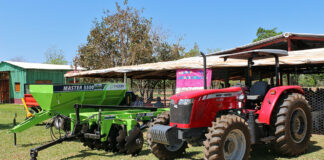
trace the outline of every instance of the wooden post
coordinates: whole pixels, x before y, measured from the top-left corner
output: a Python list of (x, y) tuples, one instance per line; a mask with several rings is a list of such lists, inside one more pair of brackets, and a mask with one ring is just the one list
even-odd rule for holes
[(164, 92), (164, 106), (168, 106), (166, 104), (166, 90), (165, 79), (163, 80)]

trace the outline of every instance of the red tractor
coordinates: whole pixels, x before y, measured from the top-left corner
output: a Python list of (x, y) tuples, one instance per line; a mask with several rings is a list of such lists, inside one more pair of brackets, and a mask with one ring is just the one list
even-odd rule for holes
[[(205, 83), (205, 90), (201, 90), (185, 92), (174, 95), (171, 98), (170, 112), (165, 112), (156, 118), (151, 124), (147, 134), (147, 138), (151, 151), (158, 159), (172, 159), (182, 157), (188, 144), (195, 145), (204, 145), (204, 158), (210, 160), (227, 159), (234, 160), (249, 159), (250, 155), (251, 145), (256, 144), (271, 144), (271, 148), (278, 153), (284, 155), (293, 156), (305, 153), (309, 145), (312, 129), (311, 109), (303, 94), (303, 89), (299, 86), (281, 86), (279, 78), (279, 57), (288, 55), (288, 51), (272, 49), (261, 49), (225, 55), (220, 58), (248, 59), (248, 72), (245, 82), (245, 87), (240, 86), (221, 89), (206, 89), (206, 78), (204, 79)], [(276, 84), (272, 87), (266, 82), (261, 81), (255, 82), (252, 86), (252, 73), (253, 59), (269, 58), (270, 57), (275, 57), (275, 68)], [(206, 57), (202, 54), (204, 58), (204, 67), (206, 70)]]

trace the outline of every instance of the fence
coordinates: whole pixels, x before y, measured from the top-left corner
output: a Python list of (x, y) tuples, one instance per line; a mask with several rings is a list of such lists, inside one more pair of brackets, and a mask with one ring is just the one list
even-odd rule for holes
[(324, 88), (304, 88), (305, 94), (305, 96), (309, 103), (312, 108), (312, 112), (313, 128), (313, 133), (316, 134), (324, 134)]

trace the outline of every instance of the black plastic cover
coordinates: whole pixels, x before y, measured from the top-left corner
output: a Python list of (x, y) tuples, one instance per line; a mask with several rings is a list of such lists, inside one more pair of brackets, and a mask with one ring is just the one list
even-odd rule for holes
[(171, 105), (170, 110), (170, 122), (175, 123), (185, 124), (189, 124), (190, 122), (191, 115), (192, 111), (192, 104), (188, 105)]

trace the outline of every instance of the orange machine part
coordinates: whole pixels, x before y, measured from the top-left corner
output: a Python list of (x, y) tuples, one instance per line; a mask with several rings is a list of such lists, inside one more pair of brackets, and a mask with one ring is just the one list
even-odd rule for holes
[(24, 97), (24, 99), (26, 103), (27, 107), (34, 107), (39, 106), (39, 105), (32, 95), (30, 94), (25, 94)]

